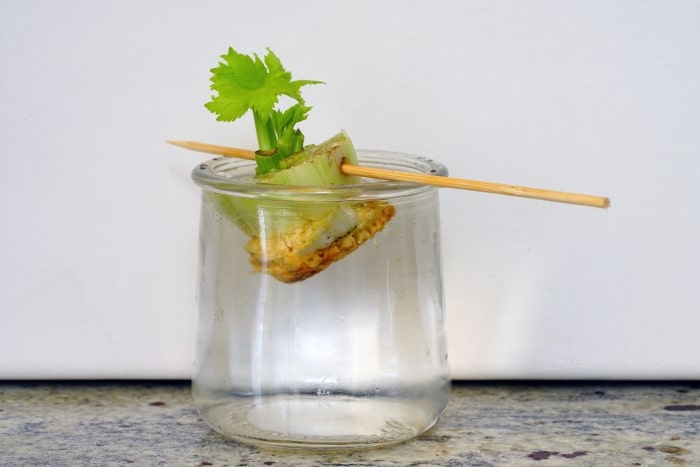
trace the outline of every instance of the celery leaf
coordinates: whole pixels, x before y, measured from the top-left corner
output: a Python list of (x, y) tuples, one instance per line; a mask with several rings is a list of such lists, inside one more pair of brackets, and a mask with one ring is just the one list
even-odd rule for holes
[[(293, 80), (291, 73), (286, 70), (277, 56), (269, 49), (262, 60), (257, 54), (249, 56), (229, 48), (228, 52), (221, 56), (222, 60), (216, 68), (211, 69), (211, 90), (216, 93), (204, 107), (217, 115), (218, 121), (235, 121), (251, 110), (253, 113), (260, 150), (277, 149), (276, 159), (282, 159), (301, 149), (303, 142), (303, 134), (294, 126), (305, 119), (310, 108), (306, 106), (300, 91), (303, 86), (322, 82), (311, 80)], [(285, 110), (276, 109), (280, 96), (287, 96), (297, 103)]]

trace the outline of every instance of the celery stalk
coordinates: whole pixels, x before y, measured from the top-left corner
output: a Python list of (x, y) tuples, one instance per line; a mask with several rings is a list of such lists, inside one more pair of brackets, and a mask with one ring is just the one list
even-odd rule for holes
[(361, 183), (360, 177), (344, 175), (341, 171), (340, 167), (343, 162), (354, 164), (358, 163), (355, 149), (349, 137), (344, 131), (317, 146), (312, 145), (308, 146), (294, 157), (287, 158), (292, 161), (287, 168), (257, 176), (256, 180), (262, 183), (299, 186), (329, 186)]
[[(249, 111), (253, 113), (259, 147), (256, 153), (256, 181), (263, 184), (322, 187), (361, 183), (360, 177), (344, 175), (340, 168), (342, 163), (357, 164), (357, 157), (352, 142), (346, 133), (342, 132), (320, 144), (304, 146), (304, 134), (294, 125), (306, 119), (309, 110), (300, 94), (300, 87), (321, 82), (308, 80), (294, 81), (270, 49), (262, 61), (257, 55), (246, 56), (230, 48), (217, 68), (212, 69), (211, 87), (217, 94), (205, 106), (223, 121), (234, 121)], [(376, 201), (361, 203), (322, 201), (288, 203), (284, 200), (254, 199), (210, 193), (209, 200), (218, 212), (250, 237), (246, 249), (250, 255), (250, 262), (256, 271), (269, 274), (283, 282), (296, 282), (312, 276), (352, 252), (382, 229), (394, 214), (394, 207), (385, 202)], [(275, 108), (279, 97), (284, 95), (297, 102), (284, 111)]]

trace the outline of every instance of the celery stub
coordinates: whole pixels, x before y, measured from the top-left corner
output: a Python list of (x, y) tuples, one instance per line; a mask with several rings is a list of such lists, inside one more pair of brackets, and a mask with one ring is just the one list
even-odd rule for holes
[[(361, 183), (360, 177), (344, 175), (340, 168), (343, 162), (357, 164), (357, 157), (352, 142), (346, 133), (342, 132), (320, 144), (304, 146), (304, 135), (295, 125), (306, 119), (309, 109), (301, 95), (301, 87), (322, 82), (310, 80), (294, 80), (271, 49), (261, 60), (257, 55), (247, 56), (230, 48), (217, 67), (212, 69), (211, 88), (216, 93), (205, 107), (218, 115), (217, 121), (235, 121), (250, 110), (253, 114), (259, 148), (256, 152), (256, 181), (263, 184), (323, 187)], [(256, 271), (269, 274), (283, 282), (295, 282), (312, 276), (353, 251), (383, 228), (394, 214), (394, 207), (385, 202), (303, 202), (287, 203), (209, 193), (209, 197), (216, 210), (251, 237), (245, 249), (250, 253), (250, 262)], [(284, 110), (276, 108), (280, 96), (291, 98), (295, 104)]]

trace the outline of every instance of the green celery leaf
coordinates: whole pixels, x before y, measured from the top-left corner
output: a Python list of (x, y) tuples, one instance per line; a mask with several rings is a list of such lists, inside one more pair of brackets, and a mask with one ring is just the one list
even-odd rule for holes
[[(217, 67), (211, 69), (211, 89), (215, 93), (204, 107), (216, 114), (219, 121), (233, 121), (239, 119), (249, 111), (253, 111), (259, 147), (260, 150), (279, 149), (274, 159), (280, 160), (301, 149), (303, 142), (303, 134), (293, 126), (305, 119), (310, 107), (305, 106), (301, 93), (301, 88), (306, 85), (323, 83), (315, 80), (292, 80), (292, 74), (285, 69), (280, 60), (269, 48), (262, 60), (256, 53), (249, 57), (230, 48), (222, 57)], [(297, 102), (287, 110), (281, 111), (277, 107), (280, 96), (286, 96)], [(276, 164), (266, 159), (266, 166)]]

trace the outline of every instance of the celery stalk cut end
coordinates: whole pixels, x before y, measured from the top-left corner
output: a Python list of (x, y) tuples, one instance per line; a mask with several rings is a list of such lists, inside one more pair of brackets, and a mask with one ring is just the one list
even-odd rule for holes
[[(250, 256), (250, 262), (255, 271), (268, 274), (285, 283), (298, 282), (314, 275), (351, 253), (382, 229), (394, 215), (396, 209), (385, 201), (355, 202), (335, 200), (315, 201), (291, 201), (284, 199), (267, 199), (247, 198), (216, 193), (208, 193), (209, 201), (222, 217), (229, 221), (251, 238), (245, 248)], [(360, 183), (360, 177), (343, 175), (340, 167), (342, 163), (357, 164), (357, 155), (350, 139), (344, 131), (320, 144), (307, 146), (299, 156), (292, 159), (288, 168), (269, 172), (255, 177), (256, 181), (263, 184), (322, 187)]]

